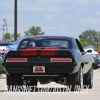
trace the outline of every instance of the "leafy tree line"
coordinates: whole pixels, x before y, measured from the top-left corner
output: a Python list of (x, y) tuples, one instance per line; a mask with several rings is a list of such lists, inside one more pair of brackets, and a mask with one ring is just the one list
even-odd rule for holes
[[(5, 41), (9, 42), (14, 41), (14, 33), (10, 34), (12, 33), (6, 32), (8, 33), (5, 33), (3, 37), (3, 41)], [(19, 33), (17, 33), (17, 38), (20, 39), (21, 38), (21, 34)]]
[(24, 34), (27, 35), (31, 36), (32, 35), (44, 35), (46, 33), (42, 32), (41, 27), (37, 26), (38, 27), (33, 26), (29, 28), (27, 32), (26, 30)]
[[(26, 30), (24, 33), (24, 36), (28, 35), (26, 36), (39, 35), (44, 35), (46, 33), (42, 32), (42, 31), (40, 26), (34, 27), (36, 26), (33, 26), (29, 28), (27, 32)], [(6, 41), (11, 42), (9, 41), (14, 41), (14, 32), (13, 34), (7, 33), (5, 33), (3, 37), (3, 40)], [(20, 39), (21, 38), (21, 34), (19, 33), (17, 33), (17, 39)]]
[[(97, 30), (90, 29), (88, 30), (87, 30), (83, 32), (78, 36), (79, 38), (79, 40), (83, 47), (90, 45), (94, 45), (93, 46), (100, 49), (100, 32), (95, 31)], [(46, 33), (42, 32), (42, 30), (40, 26), (34, 26), (30, 27), (27, 31), (24, 32), (24, 36), (29, 35), (27, 36), (36, 35), (43, 35)], [(6, 33), (5, 33), (3, 37), (4, 40), (8, 41), (11, 40), (9, 41), (14, 41), (14, 34)], [(21, 38), (21, 34), (19, 32), (17, 35), (17, 39), (20, 39)]]
[(88, 29), (90, 30), (87, 30), (83, 32), (81, 32), (83, 33), (79, 35), (79, 39), (81, 44), (82, 44), (83, 47), (90, 45), (92, 45), (97, 48), (100, 48), (100, 32), (96, 32), (98, 31), (91, 29), (93, 30)]

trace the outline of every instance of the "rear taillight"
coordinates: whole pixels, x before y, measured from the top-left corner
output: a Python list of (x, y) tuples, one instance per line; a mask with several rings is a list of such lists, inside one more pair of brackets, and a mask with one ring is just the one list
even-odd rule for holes
[(6, 62), (27, 62), (27, 58), (8, 58), (7, 57)]
[(70, 58), (51, 58), (51, 62), (72, 62), (72, 59)]
[(56, 56), (56, 51), (54, 50), (41, 50), (41, 56)]
[(24, 50), (22, 51), (21, 52), (21, 56), (36, 56), (37, 55), (37, 51), (35, 50)]

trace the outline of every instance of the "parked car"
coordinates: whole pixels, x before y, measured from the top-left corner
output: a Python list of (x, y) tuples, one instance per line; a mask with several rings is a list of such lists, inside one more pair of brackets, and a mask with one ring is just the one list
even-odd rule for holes
[(83, 85), (87, 86), (90, 88), (94, 87), (93, 86), (93, 71), (94, 61), (93, 56), (89, 55), (91, 54), (86, 54), (91, 52), (91, 50), (87, 50), (85, 53), (84, 50), (77, 38), (61, 36), (30, 36), (21, 40), (18, 45), (16, 51), (9, 51), (4, 59), (3, 64), (2, 64), (4, 67), (7, 73), (7, 77), (6, 80), (8, 87), (8, 89), (11, 88), (10, 86), (12, 86), (12, 90), (13, 88), (13, 86), (20, 86), (24, 85), (28, 86), (32, 86), (36, 87), (37, 86), (37, 82), (40, 82), (40, 84), (46, 84), (52, 82), (52, 81), (63, 85), (67, 85), (71, 86), (71, 90), (74, 91), (76, 86), (82, 87), (83, 89)]
[(8, 49), (9, 51), (12, 50), (16, 50), (18, 44), (11, 44), (13, 45), (8, 45)]
[(0, 74), (6, 73), (4, 67), (2, 65), (4, 59), (0, 58)]
[(100, 60), (96, 57), (94, 57), (94, 62), (95, 60), (94, 67), (92, 68), (96, 69), (100, 67)]
[(8, 52), (0, 52), (0, 74), (6, 73), (4, 67), (3, 65), (2, 67), (2, 64), (7, 53)]

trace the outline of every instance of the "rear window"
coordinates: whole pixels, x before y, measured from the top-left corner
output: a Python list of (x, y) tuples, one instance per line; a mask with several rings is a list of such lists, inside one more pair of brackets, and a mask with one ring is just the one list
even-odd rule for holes
[(21, 41), (18, 47), (18, 49), (24, 49), (30, 47), (59, 47), (71, 49), (72, 47), (71, 40), (69, 39), (25, 39)]

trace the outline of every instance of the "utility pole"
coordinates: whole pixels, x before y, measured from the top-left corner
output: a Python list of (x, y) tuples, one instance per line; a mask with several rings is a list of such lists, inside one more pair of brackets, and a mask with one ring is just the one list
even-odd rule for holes
[[(7, 24), (5, 19), (2, 20), (4, 21), (3, 28), (1, 29), (0, 27), (0, 31), (1, 30), (3, 30), (2, 40), (4, 40), (4, 30), (8, 30), (7, 28)], [(6, 25), (6, 29), (4, 28)]]
[(100, 49), (100, 32), (98, 32), (98, 49)]
[(4, 26), (6, 25), (3, 25), (3, 29), (1, 30), (3, 30), (2, 41), (4, 38), (4, 29), (5, 31)]
[(15, 0), (14, 5), (14, 39), (16, 42), (17, 38), (17, 0)]
[(6, 27), (7, 32), (8, 34), (8, 28), (7, 23), (5, 19), (3, 19), (4, 22)]

